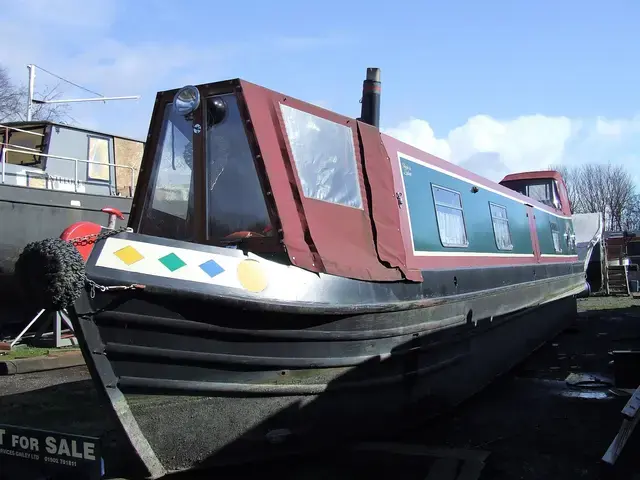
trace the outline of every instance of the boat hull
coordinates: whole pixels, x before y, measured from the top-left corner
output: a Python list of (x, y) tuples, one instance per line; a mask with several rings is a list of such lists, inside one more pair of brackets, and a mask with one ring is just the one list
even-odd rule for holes
[(13, 279), (15, 262), (24, 248), (28, 243), (46, 238), (56, 238), (71, 224), (81, 221), (87, 221), (105, 225), (108, 219), (106, 214), (100, 210), (105, 207), (111, 207), (119, 209), (125, 217), (124, 223), (128, 220), (132, 198), (95, 195), (0, 184), (0, 222), (2, 233), (0, 237), (0, 294), (4, 300), (16, 298), (17, 286)]
[[(347, 305), (337, 292), (347, 295), (349, 282), (336, 289), (330, 284), (346, 280), (328, 276), (316, 276), (320, 286), (306, 285), (309, 301), (276, 301), (266, 288), (262, 296), (245, 294), (245, 302), (233, 296), (228, 288), (208, 284), (209, 295), (204, 295), (195, 287), (183, 288), (179, 280), (173, 279), (173, 295), (162, 284), (167, 278), (99, 266), (102, 255), (108, 255), (108, 241), (100, 243), (88, 261), (88, 276), (100, 284), (143, 282), (147, 288), (83, 296), (71, 312), (81, 346), (96, 384), (153, 478), (170, 471), (232, 463), (334, 445), (339, 441), (386, 434), (407, 419), (409, 423), (435, 416), (471, 396), (574, 320), (577, 295), (584, 289), (584, 273), (580, 264), (563, 274), (462, 293), (417, 297), (416, 292), (386, 303), (396, 284), (361, 284), (362, 303)], [(218, 254), (242, 258), (243, 253), (206, 247)], [(335, 304), (316, 301), (328, 292), (334, 292)], [(283, 273), (277, 278), (295, 291), (297, 287)], [(432, 283), (426, 291), (445, 291), (445, 286)], [(139, 240), (144, 237), (125, 233), (119, 237)], [(514, 272), (504, 269), (505, 279)]]

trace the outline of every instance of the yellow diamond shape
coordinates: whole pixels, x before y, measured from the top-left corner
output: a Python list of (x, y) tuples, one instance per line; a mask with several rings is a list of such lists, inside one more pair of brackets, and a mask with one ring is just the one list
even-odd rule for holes
[(131, 246), (127, 246), (113, 253), (126, 264), (129, 266), (145, 258), (135, 249)]

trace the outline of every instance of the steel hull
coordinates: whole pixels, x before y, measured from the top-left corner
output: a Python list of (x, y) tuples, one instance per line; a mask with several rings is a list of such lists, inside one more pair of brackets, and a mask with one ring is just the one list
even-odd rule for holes
[[(421, 308), (365, 309), (353, 314), (354, 308), (322, 314), (310, 308), (308, 302), (277, 309), (239, 301), (223, 302), (217, 297), (187, 296), (177, 289), (174, 295), (152, 289), (85, 296), (78, 301), (72, 313), (80, 343), (95, 383), (153, 478), (171, 471), (239, 462), (331, 446), (337, 442), (386, 434), (407, 420), (411, 423), (438, 415), (477, 392), (575, 320), (576, 296), (584, 289), (584, 271), (476, 292), (425, 299)], [(96, 281), (106, 282), (105, 271), (95, 267), (95, 257), (87, 270)]]

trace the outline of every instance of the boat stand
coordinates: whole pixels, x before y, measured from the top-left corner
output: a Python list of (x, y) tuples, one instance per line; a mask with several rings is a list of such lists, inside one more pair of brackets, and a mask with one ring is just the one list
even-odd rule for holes
[[(33, 338), (34, 344), (58, 348), (68, 346), (76, 345), (77, 341), (74, 335), (63, 337), (63, 331), (62, 324), (65, 323), (69, 330), (73, 333), (73, 326), (65, 311), (58, 311), (54, 312), (54, 317), (53, 321), (49, 321), (47, 313), (53, 313), (43, 308), (17, 336), (9, 345), (12, 349), (32, 327), (37, 323), (41, 323)], [(48, 331), (51, 323), (52, 325), (52, 331)]]

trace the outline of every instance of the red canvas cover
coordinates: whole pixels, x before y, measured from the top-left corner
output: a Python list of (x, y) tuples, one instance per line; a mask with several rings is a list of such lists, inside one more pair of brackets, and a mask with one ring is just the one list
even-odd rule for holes
[(379, 130), (371, 125), (358, 121), (358, 129), (361, 143), (364, 154), (365, 174), (371, 191), (371, 208), (375, 231), (376, 246), (379, 258), (393, 267), (399, 268), (408, 280), (422, 282), (423, 278), (420, 270), (411, 269), (407, 267), (406, 253), (401, 232), (399, 206), (397, 200), (390, 157), (383, 144)]
[[(383, 207), (383, 196), (389, 187), (383, 179), (375, 183), (376, 206), (373, 218), (381, 222), (379, 229), (382, 235), (376, 244), (367, 187), (364, 180), (365, 168), (361, 154), (357, 123), (354, 119), (348, 118), (250, 83), (242, 81), (241, 86), (251, 119), (251, 123), (256, 135), (284, 234), (283, 240), (292, 264), (314, 271), (369, 281), (397, 281), (406, 278), (403, 273), (406, 269), (403, 259), (402, 243), (397, 234), (389, 234), (395, 224), (399, 230), (399, 219), (395, 220), (389, 210), (395, 203), (393, 197), (387, 200), (389, 206)], [(357, 176), (362, 199), (362, 208), (355, 208), (306, 197), (298, 174), (281, 109), (282, 103), (295, 109), (348, 127), (351, 131), (357, 168)], [(385, 153), (367, 146), (368, 150), (383, 163), (388, 161)], [(417, 282), (423, 279), (414, 272), (406, 274)], [(375, 177), (382, 176), (378, 171), (385, 167), (372, 166), (376, 172)], [(383, 152), (378, 133), (376, 141)], [(390, 264), (382, 263), (378, 255), (379, 250), (384, 261)]]
[(305, 239), (304, 216), (302, 212), (298, 210), (298, 203), (293, 196), (297, 188), (282, 155), (283, 143), (278, 126), (279, 124), (271, 97), (273, 92), (245, 81), (241, 81), (242, 93), (244, 97), (251, 120), (251, 124), (258, 140), (261, 155), (265, 168), (282, 228), (283, 241), (292, 264), (312, 271), (319, 272), (323, 271), (322, 264), (318, 255), (310, 248)]

